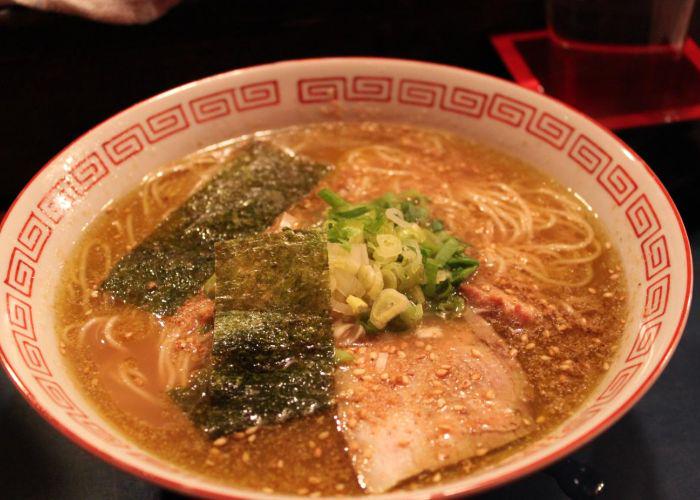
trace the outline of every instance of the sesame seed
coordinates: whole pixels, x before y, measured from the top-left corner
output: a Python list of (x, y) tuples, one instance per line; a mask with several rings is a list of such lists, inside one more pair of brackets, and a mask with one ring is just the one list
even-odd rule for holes
[(314, 448), (316, 447), (316, 443), (312, 440), (311, 439), (308, 443), (308, 445), (310, 448)]
[(297, 492), (298, 495), (307, 495), (309, 492), (310, 491), (306, 488), (300, 488), (302, 489), (298, 489)]
[(270, 494), (274, 492), (275, 491), (271, 488), (267, 487), (263, 487), (262, 490), (265, 494), (266, 493)]
[(416, 346), (419, 347), (424, 347), (425, 345), (425, 343), (423, 341), (419, 340), (415, 342)]
[(429, 359), (433, 361), (437, 360), (438, 357), (437, 356), (434, 352), (431, 352), (429, 355)]
[(537, 422), (536, 423), (540, 424), (544, 422), (545, 422), (546, 418), (542, 415), (538, 416), (535, 421)]
[(471, 353), (474, 357), (478, 358), (481, 358), (482, 354), (478, 349), (474, 348), (471, 349)]
[(404, 374), (401, 378), (401, 383), (404, 385), (408, 385), (410, 383), (410, 379), (405, 375)]
[(481, 379), (482, 377), (480, 373), (476, 372), (475, 372), (471, 374), (470, 378), (475, 381), (477, 381)]
[(355, 428), (357, 424), (357, 420), (353, 418), (349, 418), (347, 422), (347, 427), (351, 429)]
[(604, 298), (611, 298), (613, 297), (613, 293), (609, 292), (605, 292), (603, 295)]
[(398, 357), (402, 359), (406, 358), (406, 355), (404, 351), (398, 351)]
[(596, 289), (591, 287), (589, 289), (588, 287), (588, 292), (592, 294), (595, 294), (596, 293)]
[(372, 380), (372, 377), (369, 375), (363, 375), (361, 378), (360, 376), (361, 380), (362, 380), (366, 382)]
[(440, 409), (446, 405), (446, 401), (442, 398), (440, 398), (437, 400), (437, 404)]
[(311, 476), (308, 478), (308, 482), (312, 484), (317, 485), (321, 483), (321, 479), (317, 477), (313, 476)]
[(433, 347), (432, 345), (428, 344), (425, 346), (425, 350), (428, 351), (432, 351)]
[(440, 473), (439, 472), (435, 474), (434, 474), (432, 478), (433, 482), (437, 482), (436, 483), (442, 480), (442, 477)]
[(256, 439), (256, 435), (250, 435), (248, 438), (248, 442), (251, 443), (253, 443)]
[(530, 350), (534, 349), (535, 347), (535, 343), (529, 342), (525, 347), (525, 349)]
[(389, 378), (389, 377), (388, 373), (384, 372), (379, 376), (383, 380), (388, 380)]
[(318, 447), (314, 450), (313, 456), (314, 455), (315, 458), (320, 458), (322, 455), (322, 449)]
[(610, 364), (606, 362), (605, 362), (603, 366), (603, 368), (605, 371), (609, 370), (610, 366)]
[(281, 469), (284, 467), (284, 461), (280, 459), (279, 461), (278, 459), (276, 466)]
[(486, 392), (486, 399), (487, 399), (491, 400), (495, 398), (495, 392), (492, 390), (490, 390)]
[(345, 489), (345, 485), (343, 483), (339, 483), (335, 485), (336, 492), (337, 491), (343, 491)]
[(487, 450), (489, 449), (481, 447), (483, 448), (478, 448), (476, 451), (476, 455), (479, 456), (483, 456), (489, 451)]
[(609, 250), (613, 247), (612, 246), (610, 242), (606, 242), (605, 245), (604, 245), (607, 250)]
[(456, 411), (462, 411), (466, 408), (462, 405), (456, 405), (452, 408)]
[(552, 359), (550, 356), (546, 355), (541, 355), (540, 358), (543, 361), (548, 361)]
[(254, 427), (250, 427), (244, 431), (246, 435), (251, 435), (257, 432), (257, 431), (259, 427), (257, 426), (252, 426)]
[(318, 438), (322, 440), (326, 439), (330, 436), (330, 432), (326, 431), (322, 431), (318, 436)]
[(234, 439), (239, 440), (243, 439), (245, 437), (245, 433), (243, 432), (235, 432), (233, 435)]
[(360, 376), (365, 374), (366, 372), (366, 370), (361, 368), (358, 368), (353, 370), (353, 374), (356, 376)]
[(309, 496), (310, 497), (316, 498), (321, 496), (321, 492), (320, 491), (317, 491), (310, 493)]
[(518, 350), (514, 348), (512, 348), (509, 352), (509, 353), (511, 357), (515, 357), (518, 353)]
[(245, 451), (242, 455), (242, 461), (245, 463), (249, 463), (250, 461), (250, 456), (249, 452)]
[(526, 343), (528, 340), (528, 335), (526, 334), (522, 334), (524, 335), (521, 335), (520, 339), (522, 343)]
[(438, 378), (443, 378), (447, 376), (448, 372), (448, 370), (442, 368), (437, 370), (436, 371), (435, 373)]

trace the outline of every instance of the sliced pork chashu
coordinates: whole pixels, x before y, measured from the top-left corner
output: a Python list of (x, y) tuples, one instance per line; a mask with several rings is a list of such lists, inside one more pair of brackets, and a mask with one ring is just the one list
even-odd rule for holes
[(468, 310), (461, 322), (425, 321), (419, 330), (410, 335), (384, 334), (354, 347), (355, 363), (336, 371), (336, 390), (338, 394), (338, 419), (348, 444), (353, 463), (361, 483), (372, 493), (382, 492), (423, 471), (437, 469), (500, 447), (530, 432), (532, 391), (519, 364), (509, 356), (505, 344), (485, 320)]

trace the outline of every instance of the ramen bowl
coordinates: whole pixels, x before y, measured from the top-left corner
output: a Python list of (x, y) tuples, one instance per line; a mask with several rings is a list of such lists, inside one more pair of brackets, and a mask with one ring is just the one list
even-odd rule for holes
[(610, 132), (577, 111), (550, 98), (493, 77), (463, 69), (413, 61), (367, 58), (335, 58), (283, 62), (229, 72), (187, 84), (132, 106), (83, 135), (51, 160), (26, 186), (7, 213), (0, 236), (0, 268), (3, 278), (0, 292), (0, 344), (4, 368), (21, 393), (48, 422), (85, 449), (116, 466), (159, 485), (197, 496), (264, 498), (270, 495), (229, 486), (189, 472), (139, 448), (96, 411), (73, 379), (61, 354), (62, 346), (54, 330), (54, 302), (63, 264), (83, 229), (109, 201), (131, 192), (146, 174), (207, 145), (256, 131), (323, 121), (365, 120), (406, 123), (450, 131), (473, 139), (524, 160), (582, 196), (595, 212), (622, 256), (629, 299), (629, 312), (620, 346), (604, 377), (582, 405), (554, 430), (496, 464), (458, 480), (413, 491), (383, 494), (383, 498), (417, 498), (470, 494), (508, 482), (546, 466), (594, 438), (627, 412), (659, 376), (673, 353), (686, 322), (692, 287), (691, 255), (685, 229), (672, 200), (650, 168), (638, 156)]

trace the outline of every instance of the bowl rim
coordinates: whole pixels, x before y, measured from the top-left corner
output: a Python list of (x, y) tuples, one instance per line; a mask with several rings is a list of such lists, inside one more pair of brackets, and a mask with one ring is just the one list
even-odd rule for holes
[[(691, 247), (685, 226), (675, 203), (663, 184), (646, 162), (616, 134), (598, 121), (557, 98), (537, 92), (507, 79), (478, 71), (452, 65), (411, 59), (373, 56), (336, 56), (332, 57), (297, 58), (237, 68), (198, 79), (179, 85), (137, 102), (101, 121), (77, 137), (44, 164), (30, 179), (17, 195), (0, 221), (0, 233), (18, 201), (43, 172), (75, 144), (107, 122), (127, 114), (133, 109), (211, 80), (227, 78), (237, 73), (244, 73), (252, 70), (289, 65), (328, 62), (366, 62), (407, 63), (419, 66), (447, 69), (511, 85), (523, 90), (548, 99), (572, 114), (598, 128), (612, 138), (640, 164), (655, 182), (672, 209), (683, 240), (686, 263), (686, 291), (679, 319), (670, 342), (658, 363), (630, 396), (616, 408), (614, 412), (576, 440), (563, 447), (557, 449), (536, 461), (522, 466), (508, 473), (485, 480), (466, 489), (460, 489), (458, 482), (444, 485), (444, 491), (437, 495), (449, 498), (464, 495), (473, 495), (498, 486), (502, 486), (540, 470), (575, 451), (605, 431), (629, 411), (653, 385), (668, 364), (679, 343), (688, 319), (692, 299), (694, 278)], [(36, 401), (15, 370), (0, 346), (0, 364), (12, 383), (33, 409), (53, 427), (75, 444), (109, 464), (121, 470), (162, 487), (201, 497), (223, 499), (244, 499), (244, 490), (237, 494), (222, 494), (203, 487), (187, 485), (186, 481), (172, 480), (159, 474), (143, 471), (126, 459), (119, 458), (93, 444), (90, 439), (84, 439), (54, 418), (49, 411)], [(295, 495), (277, 495), (273, 498), (298, 497)]]

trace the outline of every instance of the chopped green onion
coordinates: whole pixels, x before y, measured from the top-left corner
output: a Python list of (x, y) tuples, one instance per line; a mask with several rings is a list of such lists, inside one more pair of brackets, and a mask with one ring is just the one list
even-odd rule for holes
[(319, 191), (318, 195), (328, 204), (335, 209), (346, 207), (350, 204), (340, 196), (334, 192), (326, 188), (324, 188)]
[(460, 249), (461, 245), (455, 238), (449, 238), (443, 245), (435, 256), (434, 258), (437, 263), (441, 267), (445, 265), (450, 258)]
[(361, 205), (351, 209), (345, 211), (337, 212), (337, 216), (345, 218), (354, 218), (369, 212), (370, 209), (366, 206)]
[(474, 274), (479, 264), (477, 260), (466, 256), (463, 252), (468, 245), (448, 232), (441, 220), (431, 219), (428, 198), (414, 191), (399, 193), (387, 193), (373, 200), (358, 204), (352, 204), (329, 189), (321, 189), (319, 195), (330, 207), (326, 215), (325, 227), (329, 243), (329, 258), (331, 291), (336, 296), (337, 312), (346, 316), (352, 316), (370, 334), (381, 330), (415, 326), (422, 318), (424, 309), (443, 314), (460, 313), (464, 301), (457, 295), (460, 284)]
[(216, 292), (216, 275), (212, 274), (210, 278), (207, 279), (203, 286), (203, 290), (206, 296), (211, 299), (214, 299)]
[(349, 352), (345, 350), (336, 348), (334, 351), (334, 357), (336, 364), (348, 364), (354, 362), (354, 356)]

